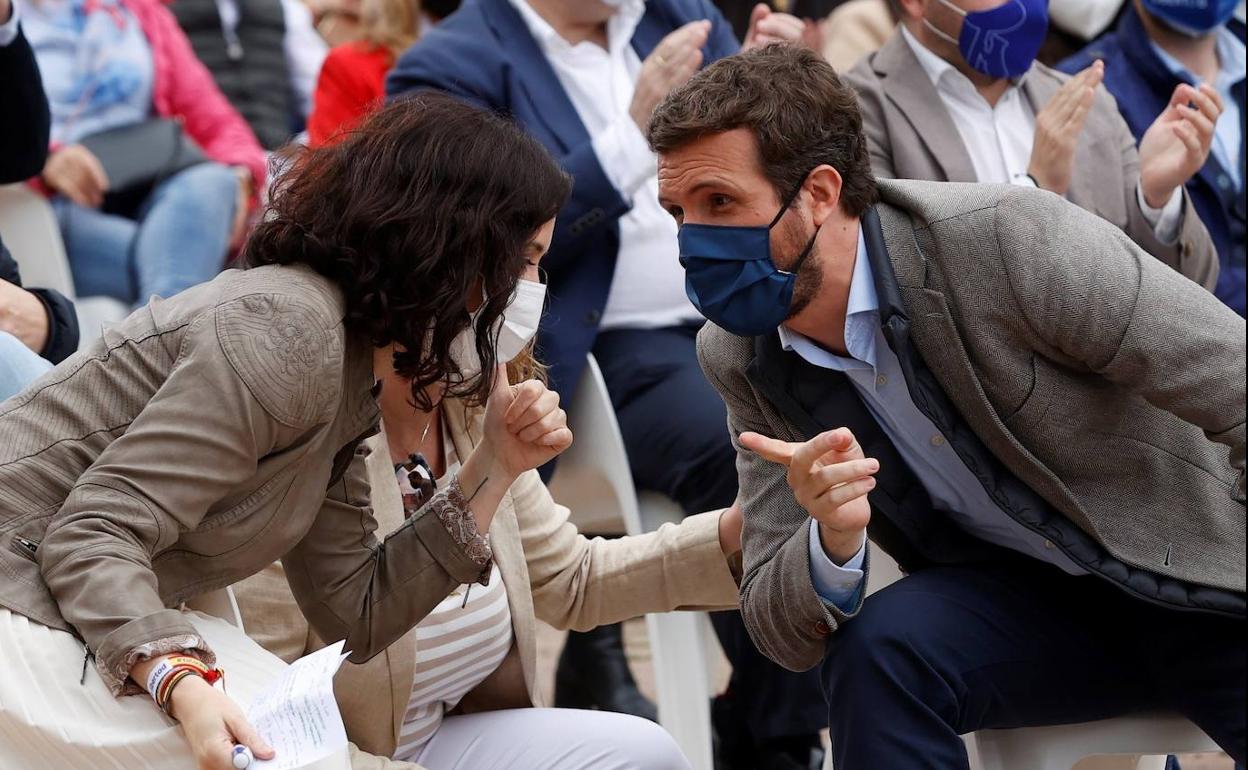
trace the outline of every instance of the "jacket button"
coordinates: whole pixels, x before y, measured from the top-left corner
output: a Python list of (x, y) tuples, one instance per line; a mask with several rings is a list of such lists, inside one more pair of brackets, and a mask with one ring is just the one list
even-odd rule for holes
[(826, 637), (830, 635), (830, 628), (824, 620), (819, 620), (814, 625), (814, 630), (815, 634), (821, 637)]
[(1224, 190), (1230, 189), (1232, 185), (1230, 177), (1224, 173), (1218, 174), (1217, 180), (1219, 187)]
[(588, 312), (586, 316), (586, 322), (592, 325), (596, 325), (601, 319), (602, 315), (601, 311), (595, 309)]

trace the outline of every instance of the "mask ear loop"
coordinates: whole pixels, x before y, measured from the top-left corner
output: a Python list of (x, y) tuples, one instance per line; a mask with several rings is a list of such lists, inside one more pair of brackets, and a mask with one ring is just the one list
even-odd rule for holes
[[(955, 46), (959, 46), (959, 41), (952, 36), (937, 27), (925, 17), (920, 20), (927, 28), (947, 42)], [(946, 0), (940, 0), (941, 4), (950, 10), (958, 14), (965, 19), (969, 13)]]
[[(809, 171), (800, 181), (784, 202), (780, 210), (767, 229), (772, 230), (780, 221), (790, 208), (800, 193), (809, 174)], [(779, 273), (787, 275), (795, 275), (812, 252), (815, 241), (822, 226), (816, 228), (791, 270), (786, 271), (775, 268)]]

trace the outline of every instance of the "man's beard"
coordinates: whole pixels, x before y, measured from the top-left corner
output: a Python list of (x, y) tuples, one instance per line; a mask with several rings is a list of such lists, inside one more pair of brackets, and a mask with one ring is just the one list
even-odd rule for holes
[[(798, 269), (795, 279), (792, 299), (785, 320), (788, 321), (803, 311), (820, 291), (822, 279), (822, 271), (819, 264), (820, 255), (817, 244), (811, 243), (811, 251)], [(786, 250), (792, 255), (785, 263), (791, 268), (801, 256), (802, 251), (813, 236), (803, 233), (800, 222), (793, 222), (793, 227), (785, 227)]]

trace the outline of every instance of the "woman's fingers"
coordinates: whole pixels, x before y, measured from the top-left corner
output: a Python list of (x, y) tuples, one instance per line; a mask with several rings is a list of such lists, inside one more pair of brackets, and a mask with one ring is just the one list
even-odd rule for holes
[(561, 452), (570, 447), (574, 440), (573, 432), (568, 427), (563, 427), (552, 431), (544, 435), (537, 439), (536, 444), (542, 446), (546, 446)]
[(241, 713), (226, 714), (225, 721), (235, 743), (243, 745), (250, 749), (255, 757), (259, 759), (271, 759), (275, 754), (274, 749), (265, 741), (260, 736)]
[(518, 434), (558, 410), (559, 398), (557, 393), (540, 386), (541, 390), (527, 407), (515, 414), (508, 424), (508, 429), (514, 434)]
[(556, 408), (520, 431), (517, 436), (522, 442), (533, 443), (543, 436), (553, 431), (566, 426), (566, 412), (562, 409)]
[(522, 417), (545, 393), (550, 392), (546, 387), (536, 380), (528, 380), (512, 387), (513, 398), (504, 416), (506, 424), (514, 432), (529, 423), (520, 421)]

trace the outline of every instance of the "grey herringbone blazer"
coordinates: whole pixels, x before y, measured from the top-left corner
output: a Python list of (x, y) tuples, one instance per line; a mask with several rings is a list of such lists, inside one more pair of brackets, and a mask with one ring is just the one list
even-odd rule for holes
[[(968, 426), (1011, 472), (1121, 563), (1183, 584), (1243, 593), (1245, 585), (1245, 323), (1211, 294), (1151, 257), (1112, 224), (1050, 193), (1021, 187), (882, 180), (878, 218), (914, 346)], [(817, 597), (809, 579), (808, 518), (786, 485), (784, 469), (739, 448), (738, 466), (745, 517), (742, 612), (759, 648), (785, 667), (803, 671), (821, 661), (829, 633), (848, 616)], [(727, 403), (731, 432), (755, 431), (792, 442), (810, 438), (761, 392), (748, 373), (756, 344), (708, 324), (698, 339), (702, 366)]]

